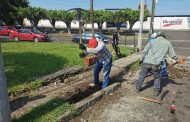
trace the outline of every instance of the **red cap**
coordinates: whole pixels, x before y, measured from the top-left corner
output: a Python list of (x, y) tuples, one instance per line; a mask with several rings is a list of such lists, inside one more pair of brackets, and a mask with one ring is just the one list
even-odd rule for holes
[(93, 38), (89, 40), (88, 45), (89, 48), (96, 48), (98, 44), (97, 40), (94, 38)]

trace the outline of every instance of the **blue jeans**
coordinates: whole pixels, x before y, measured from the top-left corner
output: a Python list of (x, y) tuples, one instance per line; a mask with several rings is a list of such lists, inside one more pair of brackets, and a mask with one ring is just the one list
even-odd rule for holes
[[(95, 85), (100, 86), (101, 85), (101, 89), (102, 88), (108, 87), (107, 86), (110, 80), (109, 77), (110, 72), (112, 64), (112, 59), (110, 59), (110, 62), (105, 65), (106, 64), (104, 64), (98, 60), (96, 62), (94, 70), (94, 81)], [(102, 84), (101, 84), (100, 85), (99, 79), (99, 74), (102, 68), (103, 68), (103, 79)]]
[(147, 75), (149, 70), (151, 70), (154, 76), (154, 91), (156, 92), (160, 92), (161, 90), (161, 70), (159, 65), (154, 65), (146, 63), (143, 63), (141, 67), (141, 70), (139, 78), (136, 82), (136, 89), (139, 89), (140, 90), (144, 80), (145, 79)]
[(169, 77), (167, 71), (167, 65), (165, 60), (164, 59), (161, 70), (162, 74), (162, 78), (168, 78)]

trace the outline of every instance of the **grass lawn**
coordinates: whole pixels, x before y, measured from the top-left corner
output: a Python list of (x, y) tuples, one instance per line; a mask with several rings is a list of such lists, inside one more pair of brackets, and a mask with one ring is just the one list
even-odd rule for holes
[[(64, 68), (69, 67), (76, 65), (79, 65), (84, 66), (84, 60), (83, 58), (79, 58), (79, 54), (80, 50), (78, 48), (78, 44), (53, 43), (47, 43), (19, 42), (3, 42), (2, 44), (2, 48), (4, 61), (6, 76), (8, 84), (8, 92), (11, 93), (18, 93), (26, 89), (34, 89), (40, 86), (43, 81), (36, 81), (36, 79), (42, 76), (47, 75), (56, 71)], [(122, 52), (122, 57), (124, 57), (133, 52), (133, 48), (128, 48), (124, 46), (120, 46), (121, 54)], [(112, 52), (114, 50), (110, 48)]]

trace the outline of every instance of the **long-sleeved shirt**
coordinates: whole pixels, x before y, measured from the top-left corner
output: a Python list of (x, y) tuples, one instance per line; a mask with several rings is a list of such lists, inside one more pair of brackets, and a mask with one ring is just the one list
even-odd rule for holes
[(105, 64), (105, 65), (109, 63), (112, 57), (111, 52), (109, 51), (104, 43), (104, 42), (101, 41), (97, 39), (98, 43), (97, 47), (95, 48), (88, 48), (87, 46), (86, 52), (87, 54), (92, 53), (96, 55), (98, 60), (104, 64)]
[(162, 37), (156, 37), (158, 38), (154, 39), (148, 43), (145, 47), (143, 51), (143, 62), (156, 65), (159, 65), (163, 59), (167, 56), (168, 56), (176, 60), (178, 59), (178, 58), (170, 42), (164, 38)]

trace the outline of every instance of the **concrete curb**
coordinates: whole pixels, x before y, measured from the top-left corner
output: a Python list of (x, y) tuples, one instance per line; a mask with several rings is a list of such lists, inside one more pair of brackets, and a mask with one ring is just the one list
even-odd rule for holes
[(86, 71), (90, 70), (94, 67), (92, 66), (88, 66), (90, 67), (85, 68), (81, 66), (76, 66), (69, 68), (65, 68), (56, 72), (42, 77), (35, 80), (42, 80), (44, 81), (43, 84), (46, 85), (50, 84), (52, 82), (61, 81), (68, 77), (73, 76), (71, 75), (79, 74)]
[(93, 94), (81, 101), (75, 104), (75, 112), (71, 111), (66, 112), (63, 116), (59, 117), (58, 120), (60, 122), (64, 122), (68, 121), (81, 113), (90, 106), (94, 104), (104, 96), (114, 91), (120, 87), (121, 85), (122, 84), (117, 82), (113, 84)]

